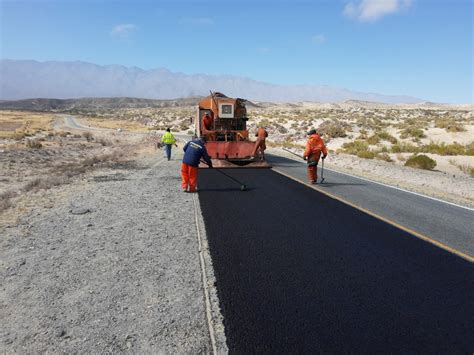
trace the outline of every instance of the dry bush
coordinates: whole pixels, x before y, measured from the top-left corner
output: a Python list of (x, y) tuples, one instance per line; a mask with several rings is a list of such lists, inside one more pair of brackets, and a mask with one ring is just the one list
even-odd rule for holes
[(366, 139), (367, 143), (370, 145), (375, 145), (379, 143), (380, 141), (380, 137), (376, 134), (375, 134), (371, 136)]
[(113, 144), (110, 140), (103, 138), (98, 138), (100, 139), (96, 139), (96, 142), (101, 144), (103, 146), (109, 146)]
[(0, 212), (1, 212), (12, 207), (11, 199), (15, 197), (18, 194), (14, 191), (10, 190), (0, 194)]
[(396, 153), (408, 152), (411, 153), (417, 153), (419, 150), (419, 148), (411, 143), (399, 142), (391, 146), (391, 152)]
[(90, 142), (94, 140), (93, 134), (91, 132), (87, 131), (85, 132), (83, 132), (82, 135), (87, 141), (88, 142)]
[(58, 136), (63, 137), (63, 138), (68, 136), (70, 133), (70, 132), (65, 131), (61, 131), (57, 133)]
[(382, 140), (387, 141), (393, 144), (396, 144), (398, 140), (392, 135), (385, 131), (381, 131), (377, 133), (378, 137)]
[(378, 153), (375, 157), (376, 159), (381, 160), (388, 162), (392, 162), (393, 160), (390, 156), (389, 154), (385, 153)]
[(439, 119), (435, 121), (435, 127), (439, 128), (443, 128), (447, 130), (445, 131), (452, 132), (461, 132), (466, 131), (466, 129), (461, 123), (457, 122), (453, 119), (449, 119), (443, 118), (445, 119)]
[(400, 138), (404, 139), (409, 137), (414, 138), (418, 138), (418, 139), (427, 137), (422, 129), (415, 126), (411, 126), (402, 130), (401, 135), (400, 133)]
[(47, 190), (55, 186), (58, 186), (64, 184), (68, 182), (67, 178), (63, 176), (49, 176), (51, 177), (41, 178), (36, 178), (32, 180), (25, 185), (22, 190), (25, 192), (43, 190)]
[(469, 165), (457, 165), (458, 168), (463, 172), (471, 176), (472, 177), (474, 177), (474, 167)]
[(464, 155), (468, 155), (467, 152), (466, 146), (459, 144), (460, 143), (447, 144), (443, 142), (439, 143), (430, 142), (429, 144), (423, 145), (420, 149), (421, 152), (428, 153), (436, 154), (446, 156)]
[(405, 162), (405, 166), (421, 169), (428, 170), (433, 170), (436, 166), (437, 165), (436, 161), (427, 156), (422, 154), (420, 155), (414, 154), (416, 155), (413, 155)]
[(346, 137), (347, 135), (346, 131), (347, 131), (350, 126), (346, 123), (337, 120), (331, 121), (327, 120), (329, 121), (324, 121), (318, 128), (318, 133), (327, 137), (331, 138)]
[(25, 143), (26, 147), (30, 149), (38, 149), (42, 148), (42, 145), (39, 139), (27, 139)]
[(15, 131), (12, 136), (12, 138), (15, 140), (19, 140), (17, 141), (21, 140), (26, 137), (26, 133), (23, 131)]
[(358, 157), (361, 158), (367, 159), (371, 159), (375, 158), (376, 154), (372, 151), (368, 150), (364, 151), (359, 151), (357, 154)]

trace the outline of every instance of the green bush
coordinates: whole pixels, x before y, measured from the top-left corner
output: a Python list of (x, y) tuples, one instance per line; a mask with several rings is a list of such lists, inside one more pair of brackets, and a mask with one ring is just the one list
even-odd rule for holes
[(422, 152), (427, 153), (437, 154), (445, 156), (464, 155), (465, 153), (465, 147), (458, 143), (448, 144), (444, 143), (438, 143), (430, 142), (430, 143), (422, 146), (421, 149)]
[(359, 140), (355, 140), (355, 141), (342, 144), (343, 151), (349, 154), (357, 155), (359, 151), (367, 151), (368, 149), (368, 145), (366, 142)]
[(425, 138), (426, 136), (423, 131), (423, 130), (417, 127), (410, 126), (406, 128), (401, 132), (400, 137), (403, 139), (410, 137), (415, 138)]
[(412, 156), (405, 162), (405, 166), (407, 166), (420, 169), (429, 170), (433, 170), (436, 166), (437, 165), (436, 161), (425, 155), (421, 154), (422, 155), (416, 155), (416, 154)]
[(397, 144), (392, 145), (391, 150), (394, 153), (399, 153), (406, 152), (417, 153), (419, 150), (419, 148), (414, 145), (410, 143), (401, 142), (395, 143)]
[(393, 144), (397, 143), (397, 139), (393, 136), (387, 132), (385, 131), (380, 131), (382, 132), (378, 132), (377, 134), (381, 140), (387, 141)]

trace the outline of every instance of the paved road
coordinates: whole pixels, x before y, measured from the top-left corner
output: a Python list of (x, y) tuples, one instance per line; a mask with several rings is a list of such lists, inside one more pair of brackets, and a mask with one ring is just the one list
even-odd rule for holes
[[(63, 116), (65, 126), (72, 129), (85, 130), (91, 131), (116, 132), (116, 129), (101, 128), (93, 126), (88, 126), (84, 125), (77, 121), (75, 117), (70, 115)], [(187, 142), (191, 137), (187, 135), (179, 134), (174, 134), (175, 137), (183, 142)], [(131, 133), (141, 135), (147, 135), (152, 132), (138, 132), (122, 131), (125, 133)]]
[(199, 196), (215, 271), (228, 344), (231, 353), (470, 353), (474, 350), (473, 316), (474, 312), (474, 268), (471, 262), (413, 236), (395, 227), (270, 170), (232, 170), (225, 171), (234, 177), (245, 181), (250, 190), (241, 193), (239, 185), (212, 170), (201, 170), (199, 178)]
[[(348, 175), (324, 169), (325, 184), (317, 185), (317, 188), (344, 199), (381, 216), (471, 256), (474, 256), (474, 210), (453, 205), (415, 194), (386, 186)], [(295, 160), (268, 154), (267, 158), (274, 168), (306, 182), (306, 164)], [(318, 174), (319, 178), (321, 174), (320, 168)]]

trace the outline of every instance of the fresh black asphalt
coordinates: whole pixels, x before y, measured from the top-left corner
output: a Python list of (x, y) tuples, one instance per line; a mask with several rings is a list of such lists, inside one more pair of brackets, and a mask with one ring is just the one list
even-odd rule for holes
[[(324, 175), (325, 183), (317, 186), (322, 190), (342, 198), (395, 222), (440, 242), (466, 254), (474, 256), (474, 242), (473, 238), (474, 222), (474, 210), (457, 206), (383, 185), (331, 170), (325, 169)], [(273, 167), (293, 177), (306, 181), (306, 163), (271, 154), (266, 154), (267, 159)], [(319, 164), (317, 176), (321, 177), (321, 164)]]
[(199, 197), (211, 253), (229, 349), (231, 353), (453, 353), (472, 353), (474, 349), (474, 268), (472, 263), (413, 236), (399, 229), (272, 171), (264, 169), (230, 169), (225, 172), (245, 182), (249, 190), (242, 192), (238, 184), (213, 170), (200, 170), (199, 175)]

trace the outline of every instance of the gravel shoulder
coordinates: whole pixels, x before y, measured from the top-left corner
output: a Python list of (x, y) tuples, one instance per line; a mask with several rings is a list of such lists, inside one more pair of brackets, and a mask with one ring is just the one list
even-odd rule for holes
[[(225, 352), (225, 338), (216, 293), (213, 287), (215, 282), (208, 254), (202, 218), (197, 208), (197, 219), (203, 240), (199, 250), (193, 195), (181, 193), (179, 177), (180, 156), (169, 162), (160, 155), (140, 160), (140, 167), (96, 171), (83, 182), (69, 188), (71, 193), (61, 195), (63, 199), (48, 209), (37, 208), (21, 218), (19, 224), (2, 230), (0, 241), (0, 316), (2, 323), (0, 334), (0, 353), (35, 353), (42, 352), (63, 353), (211, 353), (212, 349), (207, 313), (211, 315), (218, 352)], [(204, 253), (207, 284), (212, 310), (207, 310), (199, 255), (200, 251)]]

